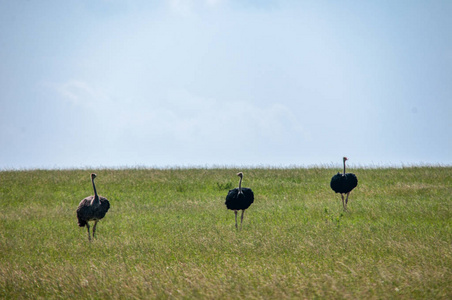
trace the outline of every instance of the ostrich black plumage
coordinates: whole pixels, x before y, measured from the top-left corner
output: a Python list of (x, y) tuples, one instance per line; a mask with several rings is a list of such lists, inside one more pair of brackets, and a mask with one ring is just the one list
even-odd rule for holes
[(253, 191), (249, 188), (242, 188), (241, 184), (243, 178), (243, 174), (244, 173), (240, 172), (236, 175), (240, 177), (239, 183), (239, 187), (229, 191), (226, 197), (225, 206), (226, 204), (227, 209), (234, 210), (235, 214), (235, 225), (238, 230), (237, 220), (237, 216), (238, 210), (242, 210), (241, 219), (241, 229), (242, 227), (243, 219), (245, 210), (250, 207), (250, 206), (254, 201), (254, 196)]
[[(357, 186), (358, 180), (355, 174), (351, 173), (346, 173), (346, 168), (345, 163), (348, 158), (343, 156), (343, 173), (338, 173), (331, 178), (330, 186), (334, 192), (341, 194), (342, 202), (345, 211), (347, 209), (347, 205), (350, 192)], [(346, 194), (346, 198), (344, 203), (344, 194)]]
[(78, 225), (81, 227), (87, 226), (88, 238), (91, 241), (89, 221), (94, 221), (93, 231), (93, 239), (95, 235), (96, 226), (99, 220), (103, 218), (106, 214), (110, 207), (109, 201), (104, 197), (98, 195), (95, 186), (94, 179), (98, 176), (92, 172), (91, 177), (94, 192), (94, 196), (89, 196), (82, 200), (78, 206), (77, 211)]

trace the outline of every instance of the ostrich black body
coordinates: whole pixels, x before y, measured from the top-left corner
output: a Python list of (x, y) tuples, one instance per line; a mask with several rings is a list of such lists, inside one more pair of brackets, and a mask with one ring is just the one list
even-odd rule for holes
[(226, 207), (231, 210), (244, 210), (248, 208), (254, 201), (254, 195), (252, 190), (248, 188), (242, 188), (242, 194), (237, 193), (240, 189), (236, 188), (229, 191), (225, 202)]
[(82, 200), (77, 208), (77, 212), (78, 224), (80, 227), (84, 227), (88, 221), (93, 221), (102, 219), (106, 214), (110, 207), (110, 203), (105, 197), (99, 196), (100, 204), (99, 206), (93, 206), (91, 203), (95, 196), (89, 196)]
[(358, 182), (358, 180), (355, 174), (351, 173), (341, 174), (343, 173), (337, 173), (337, 174), (333, 176), (330, 183), (330, 188), (337, 193), (345, 194), (350, 192), (357, 186)]

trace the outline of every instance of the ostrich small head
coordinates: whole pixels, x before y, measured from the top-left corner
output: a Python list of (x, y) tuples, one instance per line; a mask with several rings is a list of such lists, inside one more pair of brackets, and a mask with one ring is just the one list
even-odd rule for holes
[(91, 178), (92, 180), (98, 176), (94, 173), (91, 173)]
[(238, 176), (241, 178), (243, 178), (243, 174), (244, 173), (241, 172), (237, 173), (237, 177)]
[(348, 158), (347, 157), (343, 157), (343, 160), (344, 162), (348, 160)]

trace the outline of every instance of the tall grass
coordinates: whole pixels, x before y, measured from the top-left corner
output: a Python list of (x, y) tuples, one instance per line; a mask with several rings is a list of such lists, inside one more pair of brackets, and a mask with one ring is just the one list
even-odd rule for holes
[[(41, 170), (0, 172), (0, 299), (104, 298), (113, 299), (176, 298), (200, 299), (267, 298), (351, 298), (452, 299), (452, 167), (411, 167), (397, 169), (354, 169), (360, 184), (351, 194), (347, 212), (343, 212), (340, 197), (329, 188), (329, 180), (337, 171), (329, 168), (287, 169), (177, 169), (69, 170), (53, 171)], [(111, 208), (104, 219), (99, 222), (95, 240), (89, 243), (85, 229), (77, 226), (75, 210), (80, 200), (92, 193), (89, 176), (93, 170), (97, 173), (96, 185), (99, 193), (110, 200)], [(242, 230), (235, 230), (234, 213), (225, 208), (224, 201), (227, 191), (238, 184), (237, 171), (245, 172), (243, 186), (253, 188), (256, 202), (246, 211)]]

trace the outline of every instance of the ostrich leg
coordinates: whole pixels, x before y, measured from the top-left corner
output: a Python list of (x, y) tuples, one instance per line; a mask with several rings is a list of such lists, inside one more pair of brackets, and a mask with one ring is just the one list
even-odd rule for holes
[(96, 226), (98, 222), (98, 220), (96, 220), (93, 227), (93, 239), (95, 236)]
[(88, 237), (89, 241), (91, 241), (90, 232), (89, 228), (90, 228), (89, 224), (90, 223), (86, 222), (87, 231), (88, 233)]
[(235, 223), (236, 229), (238, 229), (237, 220), (237, 210), (234, 210), (235, 214)]
[(347, 207), (348, 201), (349, 196), (350, 192), (348, 192), (346, 197), (345, 204), (345, 209)]
[(241, 219), (241, 228), (242, 230), (242, 226), (244, 214), (245, 210), (242, 210)]
[(341, 192), (341, 196), (344, 210), (346, 210), (346, 205), (344, 201), (344, 196)]

